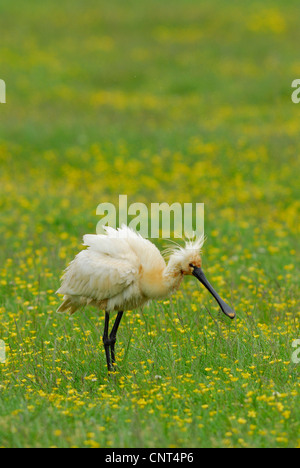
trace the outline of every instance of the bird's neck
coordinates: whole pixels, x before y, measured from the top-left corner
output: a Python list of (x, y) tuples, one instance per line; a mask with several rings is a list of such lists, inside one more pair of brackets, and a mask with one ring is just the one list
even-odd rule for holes
[(162, 267), (160, 271), (155, 270), (143, 271), (140, 286), (142, 291), (145, 296), (151, 299), (162, 299), (171, 294), (179, 288), (183, 276), (180, 270), (176, 264), (176, 262), (170, 260), (168, 266)]
[(178, 289), (180, 285), (183, 278), (183, 274), (182, 274), (179, 262), (175, 259), (171, 257), (167, 266), (165, 269), (163, 276), (164, 283), (170, 294), (171, 293)]

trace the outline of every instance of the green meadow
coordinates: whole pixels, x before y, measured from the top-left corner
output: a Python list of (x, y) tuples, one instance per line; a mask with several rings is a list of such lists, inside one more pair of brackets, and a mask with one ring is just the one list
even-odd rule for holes
[[(299, 354), (293, 344), (300, 338), (299, 285), (299, 142), (300, 106), (291, 101), (291, 82), (300, 77), (299, 46), (299, 1), (238, 2), (186, 0), (143, 1), (47, 0), (40, 2), (2, 2), (0, 8), (0, 78), (6, 82), (6, 104), (0, 104), (0, 339), (5, 342), (6, 360), (0, 364), (0, 447), (283, 447), (300, 447)], [(71, 317), (55, 313), (62, 299), (56, 296), (63, 270), (80, 250), (84, 233), (94, 233), (99, 219), (95, 211), (100, 202), (118, 203), (119, 194), (128, 194), (128, 203), (205, 203), (205, 231), (207, 238), (203, 254), (204, 271), (221, 296), (235, 308), (238, 317), (232, 322), (221, 313), (210, 295), (194, 278), (186, 279), (180, 291), (171, 298), (125, 314), (118, 335), (117, 348), (118, 366), (116, 372), (108, 377), (102, 339), (105, 314), (89, 307)]]

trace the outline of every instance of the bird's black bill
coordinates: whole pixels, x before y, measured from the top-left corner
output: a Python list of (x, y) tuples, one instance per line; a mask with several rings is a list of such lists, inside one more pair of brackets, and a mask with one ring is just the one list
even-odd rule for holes
[(195, 267), (193, 271), (193, 275), (205, 286), (216, 300), (218, 303), (223, 313), (229, 317), (229, 318), (234, 319), (236, 315), (234, 310), (229, 307), (217, 293), (211, 285), (207, 279), (202, 269), (201, 268), (197, 268)]

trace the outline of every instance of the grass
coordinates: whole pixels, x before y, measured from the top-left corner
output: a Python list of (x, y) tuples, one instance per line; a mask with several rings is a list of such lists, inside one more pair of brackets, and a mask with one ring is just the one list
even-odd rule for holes
[[(299, 76), (297, 2), (269, 1), (250, 4), (188, 1), (144, 2), (115, 0), (112, 6), (94, 1), (45, 1), (39, 5), (17, 1), (0, 5), (1, 57), (0, 77), (7, 84), (7, 104), (0, 105), (0, 208), (0, 337), (7, 345), (7, 361), (0, 365), (0, 447), (299, 447), (299, 364), (292, 363), (293, 341), (300, 337), (298, 300), (299, 266), (299, 107), (291, 102), (291, 82)], [(194, 279), (186, 281), (180, 293), (168, 300), (125, 314), (118, 336), (118, 372), (108, 379), (101, 339), (105, 317), (92, 308), (71, 318), (55, 314), (60, 299), (55, 296), (62, 270), (80, 249), (82, 234), (95, 231), (97, 205), (107, 200), (115, 204), (120, 194), (128, 194), (128, 202), (205, 202), (207, 241), (204, 254), (205, 272), (222, 297), (234, 305), (238, 320), (229, 323), (206, 292)]]

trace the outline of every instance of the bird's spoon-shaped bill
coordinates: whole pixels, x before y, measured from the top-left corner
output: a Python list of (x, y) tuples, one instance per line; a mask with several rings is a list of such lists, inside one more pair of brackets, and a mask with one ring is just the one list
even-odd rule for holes
[(193, 274), (209, 291), (216, 300), (218, 303), (223, 313), (229, 317), (229, 318), (234, 319), (236, 315), (235, 311), (229, 307), (217, 293), (211, 285), (207, 279), (202, 269), (194, 267)]

